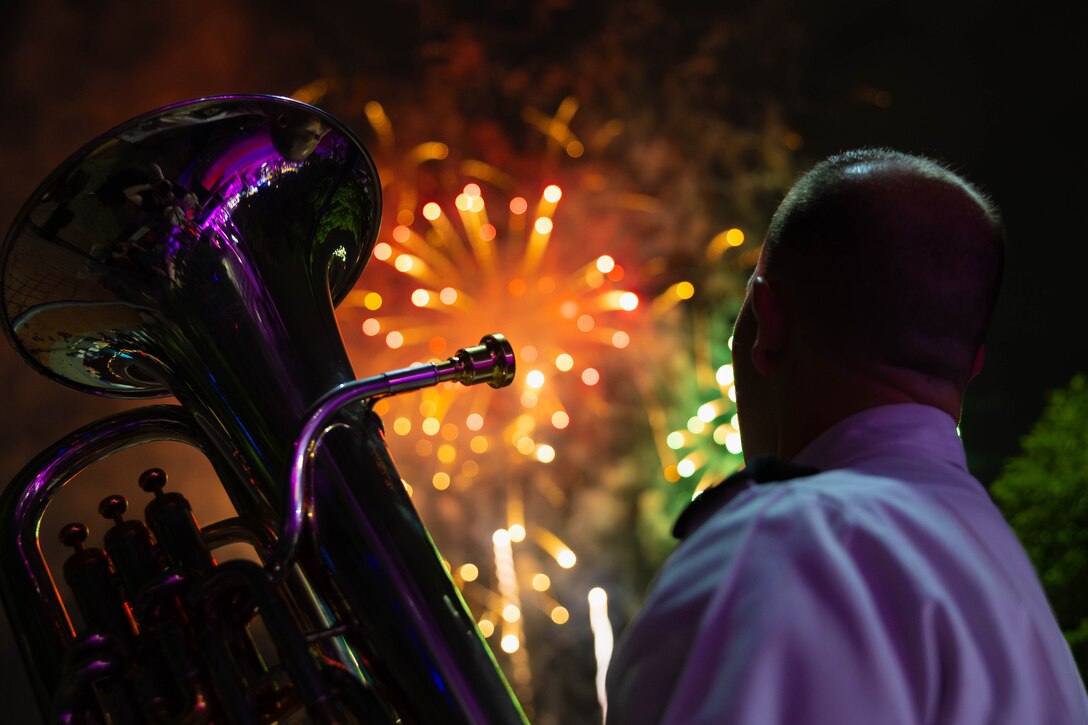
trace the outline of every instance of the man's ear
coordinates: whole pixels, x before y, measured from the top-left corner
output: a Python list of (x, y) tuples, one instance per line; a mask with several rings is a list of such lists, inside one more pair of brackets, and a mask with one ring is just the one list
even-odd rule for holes
[(979, 373), (983, 367), (985, 356), (985, 350), (984, 345), (981, 345), (976, 353), (971, 372), (968, 381), (973, 380)]
[(780, 293), (763, 276), (755, 276), (751, 282), (752, 310), (757, 321), (756, 335), (751, 354), (754, 368), (762, 375), (768, 375), (776, 366), (784, 343), (785, 327), (783, 301)]

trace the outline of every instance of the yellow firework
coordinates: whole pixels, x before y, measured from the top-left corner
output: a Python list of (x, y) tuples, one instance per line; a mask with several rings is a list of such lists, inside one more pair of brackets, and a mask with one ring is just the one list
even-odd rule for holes
[[(516, 347), (519, 372), (510, 404), (511, 392), (471, 391), (439, 386), (413, 399), (387, 401), (380, 410), (396, 447), (406, 449), (397, 438), (409, 440), (414, 462), (403, 465), (408, 474), (418, 458), (432, 486), (442, 491), (454, 484), (465, 486), (478, 474), (480, 457), (515, 451), (527, 460), (546, 465), (562, 455), (560, 439), (574, 414), (568, 401), (579, 399), (578, 410), (589, 409), (581, 403), (599, 390), (604, 359), (630, 346), (629, 327), (641, 302), (637, 294), (620, 286), (626, 272), (611, 256), (577, 248), (568, 241), (560, 251), (552, 241), (555, 219), (564, 192), (557, 185), (547, 185), (533, 202), (517, 195), (501, 207), (502, 231), (493, 223), (480, 185), (470, 182), (447, 206), (429, 200), (413, 215), (417, 223), (396, 225), (377, 245), (373, 256), (388, 268), (367, 273), (370, 286), (355, 290), (348, 301), (351, 319), (358, 325), (357, 348), (369, 358), (421, 361), (442, 358), (492, 332), (503, 332)], [(413, 485), (422, 478), (408, 477)]]

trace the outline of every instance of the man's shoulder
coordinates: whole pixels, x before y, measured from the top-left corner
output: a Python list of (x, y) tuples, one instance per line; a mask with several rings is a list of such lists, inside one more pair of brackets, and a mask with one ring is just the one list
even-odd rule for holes
[(927, 496), (903, 481), (892, 477), (850, 470), (832, 470), (778, 483), (757, 485), (743, 491), (707, 521), (706, 533), (732, 531), (759, 524), (789, 523), (795, 534), (804, 531), (802, 524), (822, 522), (840, 527), (863, 525), (873, 517), (885, 517), (888, 513), (931, 512), (935, 503)]
[[(850, 470), (833, 470), (780, 483), (756, 485), (744, 491), (713, 515), (675, 551), (670, 561), (671, 573), (684, 580), (694, 571), (732, 571), (742, 577), (752, 563), (753, 571), (794, 567), (798, 559), (809, 561), (821, 556), (851, 560), (882, 556), (881, 567), (890, 576), (890, 566), (909, 578), (922, 569), (938, 566), (959, 569), (975, 567), (983, 553), (952, 507), (931, 492), (897, 478)], [(919, 552), (925, 550), (927, 562)]]
[(857, 521), (869, 512), (904, 509), (909, 510), (932, 507), (932, 499), (910, 483), (894, 476), (848, 469), (839, 469), (822, 472), (806, 478), (783, 483), (784, 493), (768, 508), (767, 515), (785, 515), (798, 511), (811, 511), (829, 516), (845, 516), (851, 521)]
[(713, 514), (676, 549), (659, 572), (651, 591), (647, 609), (662, 621), (683, 621), (694, 628), (718, 606), (731, 606), (738, 596), (749, 596), (759, 592), (777, 601), (780, 592), (813, 577), (863, 579), (857, 572), (869, 560), (876, 562), (884, 578), (906, 582), (920, 575), (915, 544), (926, 536), (913, 531), (935, 521), (933, 514), (924, 511), (899, 481), (845, 471), (830, 471), (778, 483), (759, 484), (746, 489)]

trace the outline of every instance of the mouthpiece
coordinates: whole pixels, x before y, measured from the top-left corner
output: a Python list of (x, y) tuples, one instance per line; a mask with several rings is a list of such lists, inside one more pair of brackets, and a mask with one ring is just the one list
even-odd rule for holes
[(486, 382), (490, 386), (497, 389), (509, 385), (515, 377), (516, 365), (512, 347), (503, 335), (497, 333), (483, 337), (478, 345), (460, 349), (449, 361), (459, 368), (460, 373), (455, 380), (467, 386)]

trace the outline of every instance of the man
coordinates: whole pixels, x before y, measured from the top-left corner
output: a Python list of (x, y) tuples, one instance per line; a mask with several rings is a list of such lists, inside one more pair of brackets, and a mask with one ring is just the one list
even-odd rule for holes
[[(659, 575), (638, 618), (629, 627), (608, 672), (609, 723), (738, 723), (747, 725), (1088, 724), (1088, 697), (1027, 556), (982, 487), (968, 472), (956, 427), (966, 386), (982, 365), (983, 342), (1002, 273), (1003, 245), (1000, 223), (990, 203), (966, 181), (931, 160), (885, 150), (860, 150), (831, 157), (802, 177), (776, 211), (734, 331), (733, 352), (739, 420), (747, 469), (696, 500), (677, 524), (682, 543)], [(788, 482), (760, 482), (798, 474)]]

